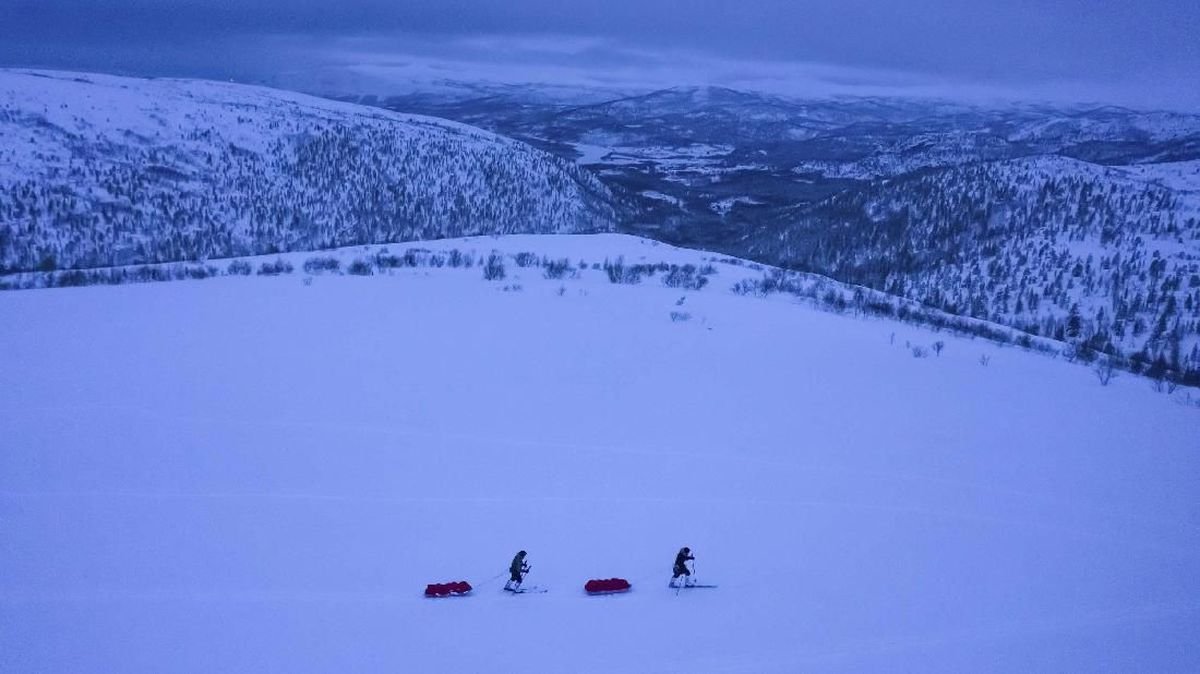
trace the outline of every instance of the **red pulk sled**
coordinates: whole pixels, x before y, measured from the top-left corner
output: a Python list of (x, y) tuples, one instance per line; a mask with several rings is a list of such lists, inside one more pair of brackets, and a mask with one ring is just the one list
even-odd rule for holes
[(627, 580), (619, 578), (612, 578), (603, 580), (593, 579), (588, 581), (584, 587), (585, 591), (590, 595), (611, 594), (627, 592), (631, 589), (631, 585)]
[(425, 591), (425, 597), (439, 597), (462, 596), (469, 594), (473, 588), (467, 581), (459, 581), (457, 582), (427, 584)]

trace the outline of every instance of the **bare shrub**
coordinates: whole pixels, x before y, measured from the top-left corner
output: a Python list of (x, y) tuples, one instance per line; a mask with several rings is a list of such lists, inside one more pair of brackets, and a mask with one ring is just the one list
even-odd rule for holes
[(569, 259), (564, 258), (559, 260), (551, 260), (546, 262), (543, 268), (545, 278), (550, 279), (561, 279), (567, 276), (568, 272), (571, 271), (571, 263)]
[(489, 257), (484, 265), (483, 272), (484, 279), (489, 281), (498, 280), (503, 280), (506, 276), (506, 272), (502, 256), (494, 252)]
[(354, 260), (347, 268), (347, 273), (352, 275), (365, 276), (374, 275), (374, 268), (371, 263), (363, 259), (359, 258)]
[(257, 273), (264, 276), (272, 276), (292, 273), (294, 268), (290, 263), (283, 259), (279, 258), (273, 262), (263, 262)]
[(736, 294), (741, 295), (760, 294), (760, 284), (756, 281), (752, 279), (745, 279), (737, 281), (733, 286), (732, 291)]
[(251, 265), (249, 262), (242, 260), (234, 260), (227, 266), (227, 274), (232, 275), (250, 275), (253, 270)]
[(1118, 375), (1114, 364), (1111, 359), (1101, 359), (1095, 363), (1093, 370), (1102, 386), (1108, 386), (1111, 381)]
[(334, 257), (314, 257), (306, 260), (303, 265), (303, 268), (306, 273), (313, 274), (338, 271), (340, 267), (340, 261)]
[(626, 266), (622, 257), (613, 262), (606, 260), (604, 264), (604, 268), (611, 283), (630, 284), (635, 284), (640, 283), (643, 274), (646, 268), (640, 265)]
[(666, 286), (674, 288), (681, 288), (695, 290), (700, 290), (708, 283), (708, 279), (703, 275), (699, 273), (695, 265), (690, 264), (680, 265), (671, 265), (668, 272), (662, 281)]

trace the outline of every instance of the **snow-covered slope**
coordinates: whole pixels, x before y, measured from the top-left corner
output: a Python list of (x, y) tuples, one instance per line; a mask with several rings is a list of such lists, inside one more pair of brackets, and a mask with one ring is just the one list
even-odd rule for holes
[(1191, 161), (1133, 165), (1121, 168), (1129, 175), (1185, 194), (1200, 195), (1200, 160)]
[(750, 245), (753, 255), (875, 287), (957, 313), (990, 320), (1037, 334), (1068, 338), (1105, 353), (1135, 356), (1148, 363), (1161, 357), (1175, 369), (1200, 369), (1200, 217), (1200, 193), (1185, 188), (1197, 182), (1192, 162), (1131, 167), (1106, 167), (1064, 157), (1049, 156), (965, 165), (881, 180), (782, 215), (779, 223), (761, 227)]
[[(754, 269), (626, 236), (488, 238), (420, 244), (434, 254), (499, 255), (505, 279), (485, 282), (480, 266), (396, 267), (370, 277), (311, 274), (0, 293), (0, 621), (0, 672), (407, 671), (411, 672), (1194, 671), (1200, 668), (1199, 412), (1127, 374), (1102, 388), (1088, 367), (885, 321), (818, 312), (777, 294), (765, 300), (728, 291)], [(628, 264), (713, 265), (702, 291), (665, 286), (662, 274), (626, 285), (591, 265), (620, 258)], [(691, 545), (701, 577), (721, 587), (678, 594), (665, 587), (674, 551)], [(508, 597), (498, 589), (512, 553), (524, 548), (545, 594)], [(582, 594), (584, 580), (613, 575), (633, 581), (631, 594), (598, 598)], [(462, 579), (477, 586), (471, 598), (425, 600), (425, 583)], [(518, 265), (521, 252), (575, 262), (561, 278), (546, 278), (549, 267)]]
[(361, 107), (275, 90), (203, 81), (131, 79), (101, 75), (0, 70), (0, 272), (208, 258), (355, 244), (489, 233), (608, 231), (618, 219), (611, 193), (586, 172), (519, 142), (458, 123)]

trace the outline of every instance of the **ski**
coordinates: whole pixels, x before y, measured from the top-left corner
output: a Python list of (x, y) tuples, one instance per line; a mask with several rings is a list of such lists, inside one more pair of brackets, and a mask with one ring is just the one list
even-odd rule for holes
[(548, 589), (535, 586), (523, 587), (513, 588), (507, 587), (503, 588), (503, 591), (513, 594), (538, 593), (544, 593), (548, 592)]

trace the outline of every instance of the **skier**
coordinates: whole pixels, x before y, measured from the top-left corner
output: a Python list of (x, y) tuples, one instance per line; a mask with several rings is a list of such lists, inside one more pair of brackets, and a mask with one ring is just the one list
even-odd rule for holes
[(529, 564), (525, 562), (527, 554), (526, 550), (521, 550), (514, 557), (510, 566), (510, 579), (504, 586), (504, 590), (514, 590), (519, 589), (525, 574), (529, 572), (531, 568)]
[(691, 553), (690, 548), (685, 546), (677, 554), (673, 568), (673, 576), (671, 580), (671, 585), (675, 586), (679, 578), (684, 577), (684, 584), (686, 585), (690, 579), (691, 575), (691, 571), (685, 562), (696, 559)]

